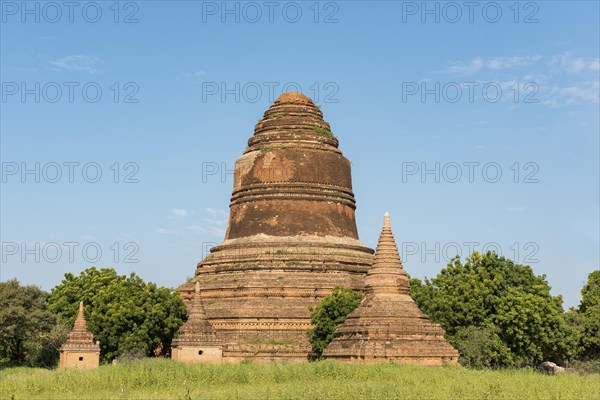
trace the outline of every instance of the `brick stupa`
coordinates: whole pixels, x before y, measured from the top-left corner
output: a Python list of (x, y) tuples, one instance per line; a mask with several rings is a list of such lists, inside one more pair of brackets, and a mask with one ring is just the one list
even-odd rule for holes
[(196, 281), (195, 292), (193, 298), (188, 304), (188, 319), (180, 328), (177, 336), (172, 342), (172, 359), (179, 361), (193, 363), (220, 363), (222, 360), (222, 345), (206, 316), (202, 302), (200, 291), (200, 284)]
[(280, 96), (257, 123), (243, 155), (236, 159), (228, 225), (224, 241), (210, 250), (210, 254), (198, 264), (195, 278), (178, 288), (187, 301), (193, 297), (195, 282), (200, 282), (202, 300), (207, 318), (223, 344), (223, 361), (238, 362), (248, 358), (257, 361), (303, 361), (309, 358), (311, 348), (305, 332), (311, 327), (308, 306), (315, 306), (338, 285), (359, 290), (363, 288), (365, 276), (373, 260), (373, 251), (359, 241), (355, 218), (355, 200), (352, 188), (350, 163), (338, 148), (338, 143), (319, 108), (308, 97), (291, 91)]
[(365, 280), (365, 297), (361, 303), (336, 330), (335, 337), (323, 353), (324, 357), (344, 361), (378, 362), (392, 360), (399, 363), (430, 365), (457, 364), (459, 353), (444, 338), (444, 330), (437, 324), (432, 323), (426, 315), (420, 311), (417, 305), (410, 296), (408, 277), (403, 268), (391, 228), (388, 214), (386, 213), (373, 264)]
[(83, 302), (80, 302), (78, 315), (71, 331), (67, 336), (65, 343), (60, 347), (60, 355), (59, 368), (96, 368), (99, 364), (100, 349), (99, 342), (94, 342), (93, 335), (88, 329), (84, 314), (84, 307)]

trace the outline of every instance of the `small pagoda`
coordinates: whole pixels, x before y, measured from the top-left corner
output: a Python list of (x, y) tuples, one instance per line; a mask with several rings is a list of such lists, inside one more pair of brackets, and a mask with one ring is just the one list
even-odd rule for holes
[(402, 264), (391, 228), (389, 214), (386, 213), (374, 260), (365, 280), (365, 297), (361, 303), (337, 329), (333, 340), (323, 353), (324, 357), (344, 361), (382, 362), (392, 360), (399, 363), (429, 365), (457, 364), (459, 352), (445, 340), (443, 328), (438, 324), (432, 323), (426, 314), (420, 311), (417, 305), (410, 295), (409, 280)]
[(204, 309), (200, 291), (200, 283), (196, 282), (194, 295), (191, 301), (188, 305), (189, 309), (187, 321), (183, 324), (179, 330), (178, 335), (172, 342), (172, 359), (179, 361), (190, 363), (218, 363), (222, 362), (223, 356), (222, 345), (221, 341), (217, 338), (216, 333), (207, 318)]
[(100, 352), (100, 347), (99, 342), (94, 342), (92, 333), (88, 330), (86, 320), (84, 314), (84, 304), (80, 301), (78, 315), (71, 331), (67, 336), (65, 343), (60, 347), (60, 357), (59, 368), (95, 368), (99, 366)]

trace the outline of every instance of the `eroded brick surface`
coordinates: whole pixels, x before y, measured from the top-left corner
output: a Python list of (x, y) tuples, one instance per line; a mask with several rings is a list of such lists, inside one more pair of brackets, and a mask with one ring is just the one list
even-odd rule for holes
[(286, 93), (276, 100), (256, 125), (254, 134), (248, 141), (248, 148), (236, 162), (228, 225), (225, 240), (211, 250), (211, 254), (198, 264), (195, 278), (179, 287), (182, 294), (189, 301), (193, 295), (195, 282), (199, 282), (202, 302), (206, 317), (223, 346), (223, 360), (234, 362), (249, 358), (259, 361), (306, 360), (311, 349), (305, 333), (310, 327), (308, 306), (314, 306), (337, 285), (361, 289), (368, 269), (372, 262), (373, 250), (359, 242), (355, 219), (355, 201), (352, 189), (350, 163), (338, 148), (338, 143), (322, 113), (307, 96), (297, 93)]

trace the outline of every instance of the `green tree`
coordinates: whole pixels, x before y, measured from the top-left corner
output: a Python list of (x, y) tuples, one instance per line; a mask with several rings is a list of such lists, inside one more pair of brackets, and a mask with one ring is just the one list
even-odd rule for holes
[(317, 307), (308, 307), (311, 312), (311, 322), (315, 327), (307, 331), (307, 335), (312, 347), (313, 352), (320, 358), (323, 351), (333, 339), (336, 327), (345, 321), (347, 317), (360, 303), (365, 295), (361, 292), (339, 286), (336, 286), (331, 294), (322, 299), (320, 303)]
[(88, 268), (78, 276), (68, 273), (60, 284), (52, 289), (49, 299), (49, 309), (72, 325), (76, 317), (79, 301), (83, 301), (86, 306), (85, 310), (88, 327), (96, 340), (100, 341), (102, 361), (107, 362), (124, 353), (142, 351), (148, 356), (169, 355), (172, 339), (183, 322), (186, 314), (186, 307), (179, 295), (171, 289), (157, 286), (153, 283), (146, 283), (133, 272), (130, 276), (118, 275), (114, 269), (105, 268), (101, 269)]
[(457, 348), (461, 355), (461, 363), (467, 367), (474, 368), (496, 368), (505, 363), (513, 364), (511, 351), (499, 337), (499, 329), (492, 325), (488, 326), (474, 326), (462, 327), (458, 329), (455, 335), (448, 338), (451, 344)]
[[(423, 283), (415, 278), (411, 282), (411, 294), (422, 310), (444, 327), (451, 341), (456, 342), (464, 361), (471, 358), (464, 346), (466, 333), (473, 334), (476, 330), (464, 330), (470, 327), (481, 328), (479, 342), (487, 343), (485, 352), (487, 359), (475, 361), (477, 365), (493, 367), (534, 364), (547, 360), (563, 362), (574, 355), (576, 337), (573, 330), (565, 321), (561, 296), (552, 296), (545, 276), (536, 276), (530, 267), (517, 264), (492, 252), (483, 255), (475, 252), (463, 264), (457, 256), (434, 278)], [(504, 351), (502, 346), (496, 346), (498, 339), (508, 351)]]
[(600, 270), (596, 270), (588, 275), (588, 279), (586, 285), (582, 289), (581, 294), (581, 298), (579, 310), (582, 312), (586, 312), (587, 310), (600, 305)]
[(600, 270), (596, 270), (589, 274), (587, 282), (581, 290), (581, 300), (578, 308), (569, 310), (567, 314), (569, 322), (577, 331), (578, 335), (578, 350), (577, 355), (580, 360), (600, 360)]
[(57, 360), (58, 353), (55, 341), (61, 340), (61, 334), (58, 330), (56, 317), (47, 310), (47, 300), (48, 294), (36, 286), (31, 285), (23, 286), (15, 279), (0, 283), (0, 366), (52, 366)]

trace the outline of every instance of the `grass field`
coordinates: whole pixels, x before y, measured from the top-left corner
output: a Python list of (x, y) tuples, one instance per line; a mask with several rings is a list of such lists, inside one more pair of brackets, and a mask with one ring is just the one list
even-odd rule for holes
[(246, 364), (232, 365), (190, 365), (163, 359), (151, 359), (142, 361), (104, 366), (94, 370), (86, 371), (15, 368), (0, 371), (0, 386), (2, 399), (243, 399), (478, 399), (600, 399), (600, 374), (582, 376), (572, 373), (550, 376), (530, 370), (478, 371), (454, 367), (434, 368), (391, 364), (369, 365), (344, 365), (329, 361), (303, 364), (265, 365)]

